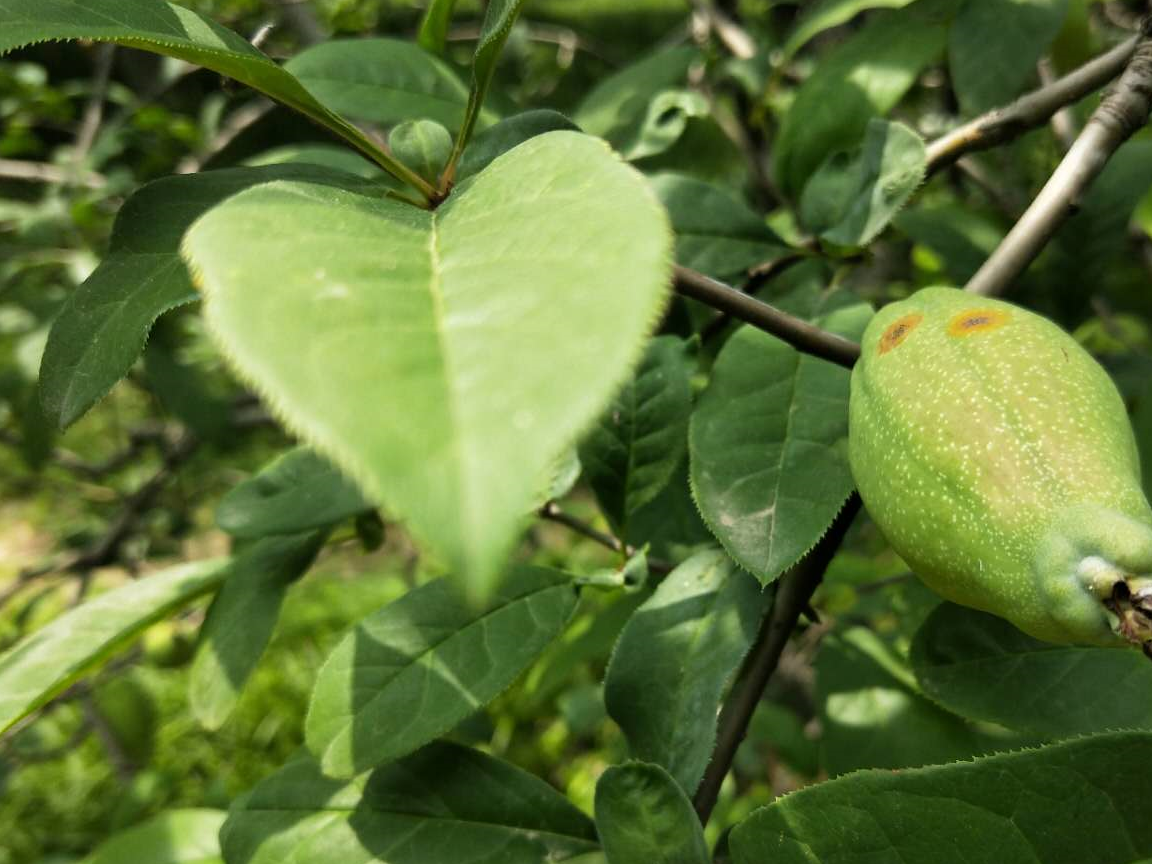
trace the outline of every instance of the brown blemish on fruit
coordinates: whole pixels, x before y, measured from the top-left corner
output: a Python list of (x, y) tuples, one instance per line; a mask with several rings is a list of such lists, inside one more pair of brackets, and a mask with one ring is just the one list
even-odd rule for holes
[(884, 332), (879, 341), (879, 354), (884, 354), (898, 346), (923, 319), (923, 315), (919, 313), (912, 313), (902, 317), (890, 325)]
[(953, 317), (949, 325), (948, 332), (950, 336), (959, 337), (970, 335), (974, 333), (998, 328), (1009, 320), (1009, 314), (1004, 311), (993, 309), (973, 309), (962, 312)]

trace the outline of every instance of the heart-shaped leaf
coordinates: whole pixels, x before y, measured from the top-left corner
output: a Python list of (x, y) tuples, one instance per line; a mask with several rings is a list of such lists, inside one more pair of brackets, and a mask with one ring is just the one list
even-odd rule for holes
[(667, 217), (644, 180), (596, 139), (563, 130), (535, 137), (498, 158), (432, 213), (385, 198), (306, 183), (277, 183), (235, 196), (200, 219), (186, 236), (184, 252), (206, 296), (205, 313), (211, 329), (239, 372), (255, 386), (284, 421), (361, 483), (369, 495), (397, 512), (462, 577), (474, 599), (488, 596), (552, 461), (599, 412), (635, 362), (667, 292), (672, 245)]

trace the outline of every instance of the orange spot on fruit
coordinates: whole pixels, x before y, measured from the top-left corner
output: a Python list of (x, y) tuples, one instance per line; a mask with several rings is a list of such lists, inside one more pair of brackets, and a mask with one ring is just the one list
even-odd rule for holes
[(879, 341), (879, 354), (883, 354), (897, 347), (923, 319), (923, 315), (919, 313), (912, 313), (902, 317), (890, 325), (884, 332)]
[(952, 318), (948, 328), (949, 335), (955, 337), (961, 337), (970, 335), (974, 333), (995, 329), (1008, 322), (1010, 316), (1008, 312), (995, 309), (972, 309), (960, 313)]

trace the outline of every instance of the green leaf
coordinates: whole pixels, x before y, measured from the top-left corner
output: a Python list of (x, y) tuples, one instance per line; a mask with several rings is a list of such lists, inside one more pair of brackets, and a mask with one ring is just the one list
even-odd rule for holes
[(622, 632), (604, 680), (607, 711), (625, 733), (633, 756), (665, 767), (684, 790), (695, 791), (709, 761), (715, 741), (718, 710), (725, 689), (754, 640), (765, 602), (760, 585), (751, 576), (737, 569), (722, 551), (710, 550), (697, 554), (668, 575), (648, 600), (635, 612)]
[(822, 729), (822, 754), (825, 771), (834, 776), (862, 768), (901, 768), (966, 759), (974, 755), (1021, 744), (1019, 737), (1007, 735), (992, 737), (929, 701), (920, 693), (905, 661), (871, 631), (856, 627), (822, 641), (816, 665), (817, 701)]
[(634, 161), (664, 153), (680, 140), (686, 131), (690, 120), (710, 116), (710, 107), (702, 94), (689, 90), (673, 89), (662, 91), (655, 95), (649, 103), (644, 117), (633, 138), (619, 143), (616, 147), (624, 158)]
[(436, 180), (448, 161), (452, 147), (452, 138), (447, 129), (435, 121), (425, 119), (405, 121), (392, 129), (389, 135), (389, 146), (395, 156), (419, 175), (431, 180)]
[(216, 521), (220, 528), (237, 537), (249, 539), (278, 534), (287, 534), (330, 526), (369, 508), (356, 486), (327, 461), (307, 448), (296, 448), (279, 457), (250, 479), (238, 484), (221, 501), (216, 510)]
[(448, 32), (452, 16), (457, 0), (431, 0), (428, 4), (418, 32), (417, 41), (420, 47), (434, 54), (441, 55), (445, 52)]
[(285, 422), (344, 469), (375, 499), (396, 510), (414, 532), (439, 553), (475, 599), (489, 595), (546, 474), (558, 455), (599, 412), (635, 362), (669, 285), (670, 239), (666, 216), (639, 174), (620, 162), (603, 143), (577, 133), (555, 132), (533, 138), (491, 163), (432, 213), (394, 201), (302, 183), (268, 185), (234, 197), (202, 218), (186, 236), (185, 253), (203, 284), (208, 325), (236, 368)]
[(608, 864), (710, 864), (711, 859), (699, 820), (684, 792), (667, 772), (657, 765), (635, 762), (609, 768), (601, 776), (596, 786), (595, 805), (596, 828), (601, 838)]
[(204, 809), (178, 809), (165, 811), (138, 825), (114, 835), (100, 845), (82, 864), (127, 864), (132, 861), (147, 864), (222, 864), (218, 834), (227, 817), (224, 811)]
[(861, 148), (850, 155), (843, 152), (832, 155), (808, 181), (801, 200), (802, 219), (809, 229), (820, 233), (825, 240), (841, 246), (863, 247), (872, 242), (906, 203), (925, 178), (927, 161), (925, 144), (919, 135), (902, 124), (875, 119), (869, 122)]
[(274, 629), (287, 588), (309, 568), (323, 544), (324, 534), (314, 532), (258, 540), (233, 560), (224, 584), (210, 606), (200, 633), (200, 641), (189, 679), (189, 702), (193, 713), (202, 726), (208, 729), (218, 729), (232, 712), (249, 677), (262, 656)]
[(224, 580), (229, 559), (216, 559), (177, 566), (145, 577), (96, 597), (60, 616), (47, 625), (25, 637), (0, 657), (0, 733), (50, 700), (127, 644), (151, 624), (214, 589)]
[(1061, 30), (1068, 8), (1068, 0), (965, 0), (950, 30), (948, 49), (949, 70), (953, 88), (964, 114), (975, 115), (1006, 104), (1021, 93), (1036, 77), (1036, 65)]
[(669, 213), (676, 236), (676, 259), (681, 265), (697, 270), (722, 281), (743, 281), (752, 267), (774, 261), (792, 253), (784, 241), (767, 226), (764, 219), (726, 188), (680, 174), (662, 173), (651, 178), (652, 185)]
[(487, 93), (496, 69), (497, 61), (514, 23), (518, 17), (525, 0), (489, 0), (472, 64), (472, 83), (463, 122), (458, 134), (450, 166), (456, 166), (469, 141), (482, 111)]
[(306, 49), (288, 61), (283, 68), (292, 74), (321, 102), (329, 108), (353, 119), (388, 126), (407, 120), (429, 118), (451, 129), (460, 128), (468, 98), (468, 89), (451, 67), (419, 46), (397, 39), (374, 38), (329, 40)]
[(562, 631), (575, 608), (577, 596), (570, 577), (557, 571), (524, 566), (515, 568), (499, 594), (483, 609), (476, 609), (463, 600), (452, 581), (440, 580), (424, 585), (366, 618), (343, 639), (319, 671), (306, 723), (306, 741), (328, 775), (347, 776), (404, 756), (443, 734), (505, 690), (526, 667)]
[(970, 762), (901, 772), (867, 771), (802, 789), (758, 811), (734, 829), (730, 841), (735, 864), (868, 864), (904, 862), (1026, 864), (1082, 864), (1086, 862), (1125, 862), (1152, 853), (1152, 833), (1148, 829), (1146, 804), (1152, 794), (1152, 783), (1145, 765), (1152, 756), (1152, 734), (1114, 733), (1023, 752), (999, 755)]
[(586, 436), (580, 447), (580, 461), (604, 513), (616, 527), (626, 526), (630, 514), (654, 499), (669, 481), (687, 450), (687, 430), (692, 401), (691, 380), (695, 364), (684, 342), (675, 336), (660, 336), (652, 341), (633, 378), (627, 382)]
[(913, 0), (822, 0), (805, 13), (783, 47), (784, 60), (790, 59), (813, 38), (823, 32), (846, 23), (862, 11), (883, 8), (901, 8), (908, 5)]
[[(412, 183), (414, 177), (363, 133), (316, 98), (302, 83), (239, 35), (186, 8), (160, 0), (6, 0), (0, 23), (0, 54), (37, 42), (67, 39), (85, 39), (111, 42), (177, 58), (212, 70), (240, 82), (297, 111), (337, 135), (401, 180)], [(415, 183), (416, 189), (427, 189), (420, 182)]]
[(1120, 728), (1152, 729), (1152, 664), (1138, 651), (1052, 645), (1031, 638), (998, 617), (946, 603), (936, 608), (917, 632), (911, 651), (912, 667), (925, 694), (962, 716), (1056, 738)]
[(457, 172), (458, 182), (479, 173), (499, 156), (531, 138), (553, 131), (579, 131), (578, 127), (562, 114), (552, 110), (540, 109), (529, 111), (509, 117), (480, 132), (470, 143), (461, 160)]
[(359, 864), (482, 864), (540, 864), (545, 861), (561, 861), (596, 848), (593, 824), (565, 798), (541, 780), (505, 762), (459, 745), (437, 742), (404, 759), (347, 783), (324, 777), (313, 760), (300, 759), (284, 766), (234, 806), (220, 836), (228, 864), (282, 864), (286, 862), (355, 862)]
[(1005, 232), (995, 221), (965, 206), (950, 201), (938, 204), (918, 206), (901, 211), (894, 219), (894, 226), (914, 241), (927, 247), (941, 257), (944, 271), (956, 285), (964, 285), (995, 249), (1003, 238)]
[(605, 139), (620, 151), (639, 138), (645, 123), (649, 120), (651, 103), (662, 92), (674, 89), (682, 89), (687, 80), (689, 69), (700, 57), (699, 51), (690, 47), (678, 47), (656, 53), (628, 66), (603, 80), (584, 98), (574, 115), (574, 120), (585, 132)]
[(803, 83), (782, 123), (773, 152), (773, 169), (778, 185), (787, 196), (798, 196), (808, 179), (831, 153), (850, 148), (861, 140), (872, 117), (888, 113), (911, 87), (922, 70), (942, 56), (947, 34), (947, 13), (957, 0), (922, 0), (902, 9), (878, 12), (865, 27), (841, 45), (822, 56), (812, 75)]
[(48, 419), (62, 429), (70, 425), (102, 398), (127, 372), (139, 356), (152, 325), (162, 313), (198, 299), (178, 252), (185, 230), (202, 214), (241, 189), (278, 179), (306, 180), (313, 183), (356, 182), (349, 175), (309, 165), (285, 165), (265, 168), (240, 168), (164, 178), (142, 187), (123, 204), (114, 222), (109, 252), (100, 265), (67, 300), (50, 332), (41, 365), (41, 402)]
[[(849, 370), (802, 353), (774, 337), (745, 325), (728, 340), (716, 361), (711, 380), (693, 414), (690, 426), (691, 477), (694, 497), (709, 528), (739, 564), (767, 585), (812, 548), (826, 530), (853, 488), (846, 452)], [(857, 340), (871, 316), (870, 308), (847, 294), (808, 289), (792, 295), (782, 306), (832, 332)]]

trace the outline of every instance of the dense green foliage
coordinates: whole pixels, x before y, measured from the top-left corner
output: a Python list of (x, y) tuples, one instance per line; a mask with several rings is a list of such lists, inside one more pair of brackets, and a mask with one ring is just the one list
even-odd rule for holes
[[(1139, 24), (1140, 2), (1078, 0), (488, 0), (0, 0), (0, 788), (0, 864), (344, 864), (586, 864), (949, 861), (1133, 864), (1152, 857), (1146, 753), (1152, 745), (1152, 667), (1139, 652), (1041, 643), (999, 618), (944, 602), (916, 579), (859, 505), (848, 454), (850, 360), (875, 311), (930, 285), (962, 286), (1001, 243), (1099, 104), (1102, 85), (954, 162), (940, 156), (941, 135), (1114, 48)], [(1144, 128), (1118, 149), (1009, 296), (1056, 322), (1105, 367), (1122, 395), (1152, 490), (1152, 134)], [(716, 301), (689, 299), (684, 279), (721, 280), (773, 306), (776, 324)]]

